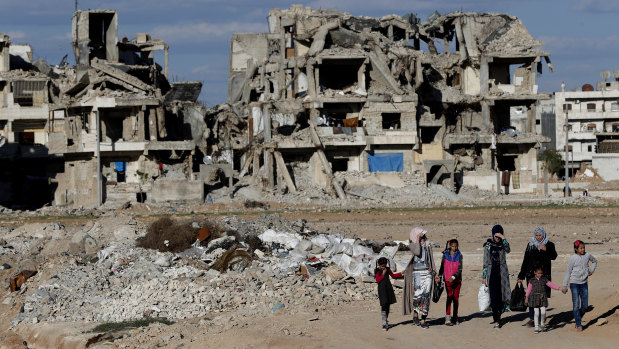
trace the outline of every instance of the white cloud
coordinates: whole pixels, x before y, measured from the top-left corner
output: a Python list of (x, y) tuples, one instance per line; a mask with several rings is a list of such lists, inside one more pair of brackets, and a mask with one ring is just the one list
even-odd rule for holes
[(27, 33), (23, 31), (10, 31), (5, 34), (8, 35), (12, 41), (17, 40), (21, 40), (28, 37)]
[(557, 55), (598, 55), (611, 52), (617, 52), (617, 47), (619, 47), (619, 35), (612, 35), (612, 36), (592, 38), (577, 38), (571, 37), (543, 36), (539, 39), (545, 43), (545, 50), (556, 56)]
[(580, 12), (603, 13), (615, 12), (619, 12), (619, 2), (615, 1), (603, 0), (579, 0), (572, 8), (576, 11)]
[(228, 69), (227, 65), (226, 64), (222, 64), (221, 60), (220, 62), (213, 64), (208, 64), (200, 65), (195, 67), (190, 71), (194, 74), (198, 74), (204, 76), (208, 76), (212, 74), (220, 74), (223, 72), (227, 73)]
[(325, 9), (336, 8), (342, 11), (350, 13), (354, 15), (380, 16), (388, 14), (395, 14), (402, 15), (406, 13), (424, 13), (428, 14), (437, 11), (444, 14), (456, 11), (479, 11), (484, 12), (497, 7), (497, 2), (493, 0), (469, 0), (465, 1), (459, 0), (444, 0), (439, 2), (432, 0), (415, 0), (411, 1), (393, 0), (383, 0), (379, 1), (373, 0), (342, 0), (335, 2), (328, 0), (313, 0), (308, 5), (314, 9)]
[(72, 33), (70, 32), (65, 32), (64, 34), (60, 35), (56, 35), (52, 37), (55, 40), (65, 41), (67, 40), (71, 41), (73, 39), (72, 37)]
[(262, 23), (244, 23), (240, 22), (214, 23), (205, 22), (185, 25), (167, 26), (160, 26), (153, 29), (153, 37), (161, 38), (170, 43), (200, 43), (218, 41), (222, 39), (228, 41), (233, 33), (257, 33), (266, 32), (268, 28), (266, 22)]

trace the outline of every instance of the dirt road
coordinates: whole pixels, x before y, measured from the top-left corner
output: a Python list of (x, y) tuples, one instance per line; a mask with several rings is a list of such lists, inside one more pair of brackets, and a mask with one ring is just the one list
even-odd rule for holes
[[(383, 241), (406, 240), (412, 227), (420, 226), (426, 229), (430, 240), (443, 246), (447, 239), (458, 238), (464, 257), (464, 279), (461, 297), (460, 315), (464, 322), (454, 327), (444, 326), (444, 298), (430, 309), (430, 329), (423, 329), (412, 324), (411, 316), (401, 316), (401, 303), (393, 304), (389, 322), (395, 326), (385, 333), (380, 327), (380, 312), (378, 301), (365, 301), (337, 306), (317, 306), (295, 313), (284, 307), (273, 314), (258, 318), (237, 318), (233, 312), (223, 316), (235, 317), (234, 325), (215, 325), (200, 318), (181, 320), (170, 326), (155, 324), (129, 331), (113, 343), (99, 344), (99, 347), (124, 348), (178, 347), (191, 348), (219, 347), (228, 348), (363, 348), (370, 347), (393, 348), (430, 346), (435, 347), (490, 347), (519, 348), (545, 346), (568, 348), (614, 348), (619, 336), (619, 317), (616, 312), (619, 302), (619, 275), (614, 267), (619, 260), (617, 251), (619, 239), (619, 209), (615, 207), (575, 207), (546, 206), (542, 207), (514, 207), (357, 210), (353, 209), (327, 212), (280, 212), (290, 220), (306, 219), (308, 226), (318, 231)], [(527, 313), (515, 312), (504, 314), (507, 324), (501, 329), (492, 329), (490, 314), (477, 312), (477, 296), (482, 258), (481, 244), (487, 239), (494, 224), (502, 224), (512, 248), (508, 261), (513, 288), (526, 245), (538, 225), (545, 228), (559, 255), (553, 266), (553, 282), (561, 284), (568, 258), (573, 252), (571, 245), (575, 239), (585, 240), (588, 250), (599, 260), (599, 266), (589, 283), (589, 302), (595, 308), (585, 316), (585, 332), (576, 333), (571, 322), (571, 296), (553, 292), (547, 317), (550, 331), (538, 334), (523, 326)], [(3, 341), (20, 345), (23, 338), (31, 347), (46, 347), (43, 337), (34, 338), (36, 333), (66, 332), (66, 338), (73, 334), (81, 336), (92, 324), (38, 324), (19, 328), (20, 338), (9, 332), (3, 332)], [(401, 289), (396, 289), (397, 298), (401, 299)], [(251, 213), (243, 217), (249, 219), (258, 213)], [(408, 251), (398, 253), (408, 255)]]
[[(309, 226), (321, 231), (384, 241), (406, 240), (412, 227), (421, 226), (427, 229), (430, 239), (442, 244), (449, 238), (458, 237), (465, 258), (464, 275), (460, 313), (465, 322), (453, 327), (444, 326), (444, 298), (437, 304), (433, 304), (429, 315), (431, 327), (425, 330), (412, 324), (410, 316), (401, 316), (401, 302), (392, 306), (390, 320), (394, 327), (387, 332), (381, 331), (378, 301), (331, 307), (324, 309), (307, 309), (306, 313), (290, 315), (283, 309), (269, 317), (257, 319), (233, 328), (205, 328), (195, 325), (194, 331), (182, 325), (173, 325), (164, 332), (182, 331), (184, 339), (167, 343), (172, 346), (181, 345), (192, 348), (211, 347), (248, 348), (366, 348), (370, 347), (393, 348), (430, 346), (435, 347), (489, 347), (518, 348), (547, 346), (567, 348), (581, 348), (586, 347), (613, 348), (619, 338), (618, 294), (619, 278), (614, 266), (619, 260), (617, 249), (619, 238), (619, 209), (612, 207), (593, 208), (589, 207), (526, 207), (502, 208), (454, 209), (380, 210), (302, 213), (283, 213), (289, 220), (306, 219)], [(554, 279), (558, 284), (562, 281), (569, 256), (573, 253), (571, 245), (576, 238), (589, 242), (587, 249), (599, 259), (599, 269), (590, 280), (590, 302), (595, 308), (585, 316), (587, 329), (581, 333), (574, 332), (571, 311), (571, 295), (553, 292), (548, 313), (549, 332), (535, 335), (533, 330), (522, 326), (527, 315), (521, 312), (506, 313), (507, 324), (497, 331), (490, 326), (491, 314), (477, 312), (477, 291), (482, 261), (481, 245), (489, 236), (493, 224), (502, 224), (513, 250), (508, 259), (513, 288), (526, 245), (536, 226), (543, 226), (557, 247), (559, 256), (553, 264)], [(160, 336), (156, 336), (147, 344), (160, 344)], [(608, 320), (607, 324), (598, 327), (602, 317)], [(132, 343), (129, 338), (120, 343)], [(401, 291), (397, 290), (398, 300)]]

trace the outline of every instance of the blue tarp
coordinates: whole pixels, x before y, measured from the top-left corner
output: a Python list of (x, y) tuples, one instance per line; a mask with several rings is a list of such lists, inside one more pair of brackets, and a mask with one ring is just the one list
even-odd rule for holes
[(115, 162), (115, 168), (117, 172), (124, 172), (126, 169), (126, 162), (122, 161), (119, 161)]
[(370, 172), (403, 172), (403, 153), (376, 153), (373, 155), (368, 153), (368, 164)]

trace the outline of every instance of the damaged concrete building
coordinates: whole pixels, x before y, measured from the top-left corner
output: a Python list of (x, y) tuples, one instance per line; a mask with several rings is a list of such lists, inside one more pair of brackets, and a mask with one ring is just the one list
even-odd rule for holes
[(538, 172), (536, 148), (550, 139), (536, 133), (536, 103), (551, 96), (539, 93), (535, 78), (542, 70), (542, 60), (552, 69), (547, 53), (537, 48), (543, 44), (532, 38), (520, 20), (510, 15), (455, 12), (445, 15), (434, 13), (423, 23), (413, 14), (402, 16), (391, 15), (380, 18), (357, 17), (334, 10), (318, 10), (294, 4), (289, 10), (272, 9), (268, 17), (269, 33), (235, 34), (231, 39), (228, 98), (229, 109), (247, 121), (248, 130), (232, 143), (236, 165), (242, 175), (252, 171), (269, 186), (279, 183), (294, 191), (294, 174), (289, 171), (294, 163), (307, 162), (315, 184), (334, 190), (341, 197), (345, 196), (341, 181), (335, 179), (333, 173), (391, 171), (420, 173), (427, 183), (467, 184), (494, 190), (511, 181), (513, 192), (535, 192)]
[(47, 123), (50, 112), (50, 106), (58, 95), (58, 90), (49, 74), (55, 74), (41, 60), (33, 62), (32, 50), (29, 45), (11, 43), (10, 36), (0, 33), (0, 205), (41, 205), (49, 202), (53, 194), (53, 189), (49, 179), (62, 164), (62, 158), (48, 154), (47, 143)]
[[(51, 67), (43, 62), (13, 68), (13, 54), (7, 59), (11, 43), (6, 35), (1, 38), (0, 107), (0, 120), (4, 145), (1, 152), (4, 160), (38, 169), (37, 173), (13, 166), (3, 166), (1, 185), (13, 189), (4, 191), (3, 204), (35, 206), (46, 204), (93, 207), (111, 199), (143, 201), (149, 194), (154, 201), (178, 198), (201, 200), (203, 193), (202, 182), (195, 180), (194, 167), (196, 152), (206, 152), (204, 109), (197, 101), (202, 85), (198, 82), (168, 83), (168, 45), (160, 39), (152, 39), (148, 34), (138, 33), (135, 39), (119, 38), (117, 13), (113, 10), (75, 11), (72, 22), (73, 44), (76, 66), (62, 65)], [(34, 203), (25, 191), (16, 192), (16, 178), (24, 176), (45, 180), (45, 196)], [(155, 51), (164, 51), (164, 68), (155, 62)], [(43, 167), (41, 162), (29, 161), (34, 157), (40, 157), (53, 164)], [(25, 196), (24, 203), (16, 199)]]
[[(268, 18), (269, 33), (234, 34), (230, 46), (228, 103), (207, 109), (196, 102), (202, 87), (200, 82), (168, 82), (168, 44), (141, 32), (133, 39), (118, 37), (118, 14), (113, 10), (75, 11), (72, 21), (72, 42), (76, 65), (60, 64), (53, 67), (41, 60), (32, 63), (32, 51), (28, 45), (13, 45), (6, 35), (0, 35), (0, 129), (2, 133), (0, 185), (0, 205), (39, 207), (46, 204), (75, 207), (95, 207), (105, 202), (128, 201), (204, 200), (209, 183), (226, 184), (234, 195), (234, 177), (240, 187), (248, 183), (293, 192), (304, 186), (321, 187), (324, 191), (345, 199), (348, 184), (357, 173), (398, 172), (414, 177), (413, 183), (442, 184), (454, 189), (464, 184), (497, 191), (535, 192), (538, 172), (536, 149), (549, 139), (536, 132), (536, 103), (551, 96), (538, 93), (536, 81), (544, 60), (552, 70), (547, 53), (538, 49), (542, 43), (533, 39), (519, 20), (510, 15), (455, 12), (445, 15), (434, 13), (424, 22), (412, 14), (379, 18), (357, 17), (334, 10), (315, 10), (295, 4), (288, 10), (271, 9)], [(34, 203), (30, 192), (38, 193)]]

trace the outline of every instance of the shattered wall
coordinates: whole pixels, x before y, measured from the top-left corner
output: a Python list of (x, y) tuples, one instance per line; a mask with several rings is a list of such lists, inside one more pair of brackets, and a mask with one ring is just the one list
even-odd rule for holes
[[(118, 38), (118, 17), (115, 10), (86, 10), (75, 12), (72, 19), (73, 47), (77, 66), (71, 67), (64, 60), (54, 67), (39, 59), (33, 63), (31, 47), (27, 45), (11, 45), (8, 36), (0, 34), (0, 125), (3, 137), (10, 143), (20, 143), (10, 147), (17, 156), (33, 158), (37, 154), (61, 161), (59, 173), (44, 173), (43, 177), (58, 185), (53, 195), (55, 204), (90, 207), (97, 205), (98, 173), (102, 172), (102, 182), (123, 183), (122, 187), (109, 186), (111, 196), (115, 198), (135, 196), (136, 191), (151, 190), (150, 182), (166, 173), (188, 183), (194, 177), (192, 160), (196, 152), (206, 153), (210, 130), (205, 118), (206, 110), (196, 102), (202, 86), (201, 82), (184, 82), (170, 83), (167, 78), (168, 46), (162, 39), (152, 39), (148, 33), (137, 33), (134, 39)], [(154, 51), (165, 51), (163, 67), (154, 60)], [(106, 201), (106, 185), (103, 183), (102, 201)]]
[[(235, 34), (231, 41), (229, 84), (229, 103), (233, 112), (246, 121), (252, 131), (245, 139), (246, 148), (238, 151), (236, 156), (243, 157), (258, 148), (256, 144), (274, 142), (278, 148), (300, 153), (324, 152), (330, 168), (326, 172), (367, 170), (367, 154), (374, 152), (401, 152), (405, 160), (405, 171), (424, 170), (423, 161), (451, 159), (462, 164), (456, 168), (469, 170), (465, 175), (474, 175), (476, 170), (495, 171), (515, 168), (516, 163), (526, 163), (535, 177), (537, 171), (530, 158), (531, 150), (548, 139), (535, 131), (535, 103), (550, 96), (537, 94), (536, 74), (542, 71), (542, 57), (552, 71), (548, 55), (537, 48), (543, 44), (530, 36), (521, 21), (510, 15), (458, 12), (442, 15), (435, 12), (424, 23), (413, 15), (399, 16), (391, 15), (380, 18), (357, 17), (335, 10), (317, 10), (294, 4), (290, 9), (269, 11), (269, 34)], [(281, 115), (291, 115), (291, 119), (282, 119)], [(323, 128), (332, 128), (334, 132), (324, 132)], [(357, 138), (357, 128), (363, 130)], [(260, 176), (270, 176), (265, 170)]]

